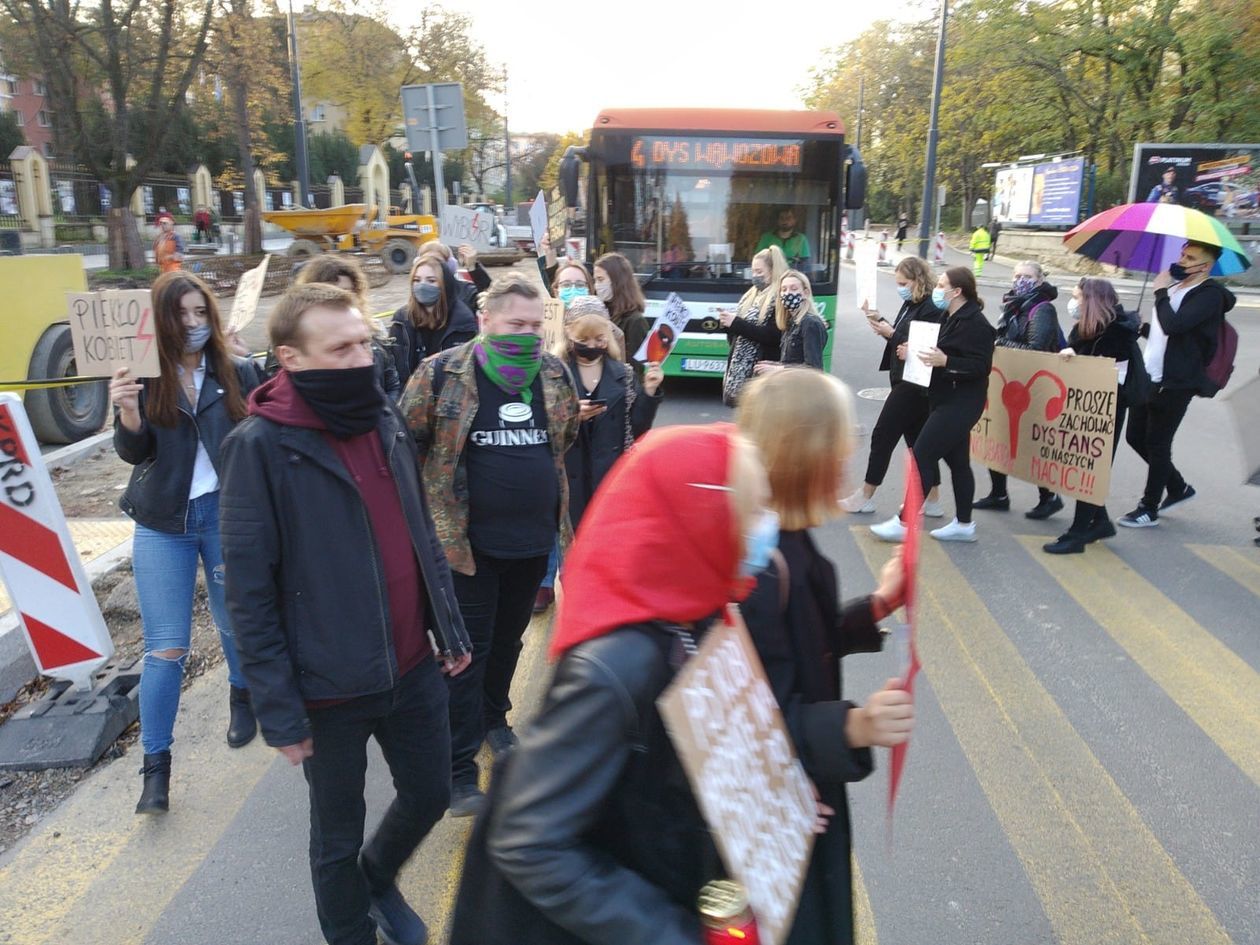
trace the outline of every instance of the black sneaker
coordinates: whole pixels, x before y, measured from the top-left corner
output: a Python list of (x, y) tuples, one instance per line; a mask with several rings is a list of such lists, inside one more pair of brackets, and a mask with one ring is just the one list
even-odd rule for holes
[(1009, 496), (991, 494), (973, 502), (973, 509), (984, 510), (1008, 511), (1010, 507), (1010, 501)]
[(1059, 537), (1056, 541), (1043, 545), (1043, 551), (1050, 554), (1060, 555), (1065, 554), (1076, 554), (1083, 553), (1088, 542), (1084, 536), (1079, 536), (1069, 532)]
[(510, 726), (504, 725), (489, 729), (486, 733), (485, 742), (490, 748), (494, 756), (497, 757), (517, 747), (518, 740)]
[(1110, 519), (1105, 516), (1093, 522), (1085, 532), (1083, 536), (1087, 542), (1093, 542), (1102, 539), (1108, 539), (1113, 537), (1117, 534), (1115, 526)]
[(1158, 507), (1161, 512), (1192, 499), (1197, 495), (1196, 491), (1191, 485), (1187, 483), (1181, 493), (1174, 495), (1170, 493)]
[(1158, 526), (1158, 510), (1140, 504), (1137, 508), (1123, 516), (1117, 521), (1120, 526), (1131, 528), (1142, 528)]
[(1063, 500), (1057, 495), (1053, 495), (1047, 500), (1040, 502), (1032, 509), (1025, 513), (1026, 518), (1034, 520), (1041, 520), (1046, 519), (1064, 508)]
[(428, 938), (427, 926), (411, 907), (394, 884), (381, 893), (370, 892), (369, 915), (376, 924), (382, 939), (389, 945), (426, 945)]
[(455, 784), (452, 788), (449, 810), (452, 817), (470, 817), (478, 815), (484, 807), (486, 802), (485, 795), (474, 782), (470, 784)]

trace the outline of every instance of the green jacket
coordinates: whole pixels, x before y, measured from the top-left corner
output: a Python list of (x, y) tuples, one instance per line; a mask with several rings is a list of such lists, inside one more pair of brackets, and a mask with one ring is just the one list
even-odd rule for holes
[[(469, 576), (475, 573), (474, 557), (467, 533), (469, 517), (469, 495), (464, 447), (479, 405), (472, 341), (426, 359), (412, 376), (399, 405), (417, 445), (424, 489), (437, 533), (452, 569)], [(550, 446), (553, 452), (560, 497), (558, 523), (562, 548), (567, 548), (573, 536), (568, 513), (568, 481), (563, 457), (578, 435), (580, 406), (570, 374), (559, 359), (544, 352), (541, 374)], [(444, 373), (435, 399), (433, 387), (439, 361)]]

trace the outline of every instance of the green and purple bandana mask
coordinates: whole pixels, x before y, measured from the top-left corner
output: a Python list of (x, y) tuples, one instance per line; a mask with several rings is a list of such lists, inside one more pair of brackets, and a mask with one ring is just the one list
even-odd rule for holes
[(540, 369), (542, 358), (541, 345), (542, 339), (536, 334), (505, 334), (489, 335), (482, 334), (475, 339), (473, 351), (477, 363), (493, 383), (510, 395), (519, 395), (526, 405), (532, 402), (531, 386)]

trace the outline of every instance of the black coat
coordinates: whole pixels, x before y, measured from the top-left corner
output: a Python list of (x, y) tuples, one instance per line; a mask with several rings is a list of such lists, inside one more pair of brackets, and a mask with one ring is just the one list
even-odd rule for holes
[(1008, 292), (1003, 299), (1003, 309), (996, 331), (996, 346), (1048, 352), (1057, 352), (1062, 349), (1063, 338), (1053, 301), (1058, 295), (1058, 289), (1053, 285), (1042, 281), (1031, 293), (1018, 296)]
[(449, 945), (696, 945), (703, 940), (695, 906), (698, 892), (705, 882), (723, 875), (717, 853), (655, 703), (683, 661), (683, 648), (663, 624), (630, 625), (573, 647), (559, 662), (539, 713), (520, 735), (520, 745), (495, 771), (488, 809), (470, 839)]
[[(163, 533), (182, 534), (186, 532), (186, 518), (198, 441), (204, 446), (216, 471), (222, 478), (221, 445), (237, 421), (232, 420), (223, 397), (224, 391), (217, 381), (218, 368), (208, 355), (195, 417), (181, 390), (178, 422), (173, 428), (150, 424), (144, 409), (154, 379), (144, 378), (140, 398), (141, 429), (133, 433), (122, 425), (115, 410), (113, 442), (116, 452), (123, 461), (135, 466), (119, 504), (121, 510), (139, 524)], [(260, 382), (259, 372), (251, 360), (231, 357), (242, 396), (246, 398)]]
[[(569, 485), (569, 514), (572, 525), (575, 530), (597, 488), (616, 461), (625, 451), (628, 431), (632, 439), (637, 439), (651, 428), (662, 399), (661, 390), (654, 396), (647, 395), (628, 366), (607, 356), (599, 383), (589, 397), (607, 401), (606, 410), (597, 417), (580, 424), (576, 440), (564, 456)], [(635, 390), (634, 402), (627, 419), (627, 399), (632, 385)], [(576, 361), (570, 360), (568, 367), (573, 378), (580, 378)]]
[(477, 317), (465, 299), (465, 287), (471, 288), (475, 297), (476, 285), (460, 281), (443, 265), (445, 296), (448, 301), (448, 316), (445, 325), (435, 330), (418, 329), (411, 321), (407, 304), (400, 306), (395, 312), (389, 328), (392, 344), (392, 351), (401, 385), (405, 388), (411, 376), (425, 358), (465, 343), (475, 337), (479, 329)]
[(908, 341), (910, 324), (915, 321), (939, 323), (943, 317), (943, 313), (929, 296), (918, 302), (904, 301), (893, 323), (893, 334), (887, 339), (879, 367), (879, 371), (889, 371), (891, 384), (899, 383), (902, 379), (904, 370), (904, 362), (896, 356), (896, 348)]
[[(226, 569), (226, 597), (236, 642), (264, 739), (271, 746), (295, 745), (311, 735), (305, 702), (356, 697), (391, 690), (398, 678), (386, 584), (378, 546), (358, 487), (321, 430), (282, 425), (258, 415), (242, 421), (224, 443), (219, 525)], [(445, 554), (438, 540), (421, 490), (415, 447), (395, 406), (384, 403), (377, 430), (398, 491), (424, 582), (427, 627), (439, 655), (470, 651)]]
[(964, 391), (973, 397), (976, 387), (986, 389), (992, 364), (995, 332), (977, 303), (968, 301), (953, 314), (944, 316), (937, 347), (947, 355), (946, 367), (934, 367), (929, 387), (930, 399), (936, 404), (948, 401), (957, 393)]
[(1160, 388), (1191, 390), (1211, 395), (1216, 390), (1208, 386), (1205, 369), (1216, 350), (1221, 321), (1234, 306), (1237, 299), (1231, 291), (1213, 280), (1209, 279), (1185, 293), (1177, 312), (1173, 311), (1165, 287), (1154, 292), (1156, 317), (1168, 338)]
[(804, 365), (822, 370), (823, 365), (823, 352), (827, 341), (828, 329), (822, 318), (814, 314), (799, 315), (782, 336), (779, 361), (786, 365)]
[(763, 304), (769, 311), (763, 312), (754, 307), (743, 316), (735, 318), (726, 330), (728, 338), (745, 337), (755, 342), (758, 346), (757, 361), (778, 361), (781, 355), (781, 345), (783, 334), (778, 327), (774, 311), (775, 293), (765, 292), (763, 296)]
[(853, 703), (844, 701), (839, 659), (855, 652), (879, 652), (883, 638), (872, 616), (870, 597), (858, 598), (841, 608), (836, 568), (816, 547), (808, 531), (780, 532), (779, 547), (788, 568), (788, 597), (783, 607), (781, 578), (774, 567), (759, 576), (755, 590), (740, 607), (801, 761), (823, 800), (836, 811), (825, 834), (817, 837), (788, 945), (847, 945), (854, 941), (853, 922), (850, 821), (845, 784), (864, 779), (874, 768), (870, 748), (851, 749), (843, 742), (844, 725)]

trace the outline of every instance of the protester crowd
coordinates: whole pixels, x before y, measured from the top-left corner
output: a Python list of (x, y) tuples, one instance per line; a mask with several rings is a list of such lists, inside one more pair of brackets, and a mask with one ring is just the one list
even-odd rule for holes
[[(492, 281), (470, 248), (429, 247), (412, 264), (406, 297), (382, 332), (366, 312), (364, 275), (348, 257), (316, 258), (270, 313), (265, 363), (234, 355), (212, 291), (191, 273), (164, 273), (152, 287), (161, 376), (137, 381), (121, 370), (111, 382), (117, 453), (135, 467), (121, 506), (136, 522), (135, 570), (146, 644), (140, 695), (143, 787), (137, 814), (169, 809), (174, 729), (199, 559), (229, 671), (229, 746), (261, 736), (303, 772), (309, 788), (311, 873), (320, 925), (330, 945), (425, 942), (426, 926), (395, 885), (398, 872), (442, 815), (476, 816), (451, 932), (454, 945), (701, 943), (696, 895), (723, 867), (656, 704), (672, 677), (737, 601), (817, 800), (816, 840), (789, 944), (853, 941), (847, 784), (871, 773), (871, 747), (904, 743), (915, 724), (911, 699), (896, 679), (858, 705), (843, 694), (839, 659), (882, 647), (880, 624), (905, 602), (901, 550), (889, 557), (873, 593), (841, 603), (838, 574), (809, 531), (844, 513), (872, 513), (898, 440), (912, 447), (929, 517), (943, 518), (940, 464), (949, 468), (955, 515), (930, 535), (941, 541), (976, 541), (972, 510), (1007, 511), (1011, 501), (1006, 478), (993, 473), (989, 494), (975, 502), (968, 436), (984, 408), (995, 345), (1116, 361), (1116, 441), (1128, 413), (1128, 442), (1149, 467), (1141, 503), (1118, 524), (1145, 528), (1196, 493), (1172, 462), (1172, 442), (1193, 396), (1204, 391), (1218, 326), (1235, 299), (1210, 277), (1215, 248), (1188, 242), (1177, 265), (1156, 280), (1155, 315), (1145, 326), (1123, 310), (1106, 279), (1080, 279), (1060, 321), (1055, 289), (1035, 262), (1018, 265), (995, 330), (967, 266), (936, 273), (912, 258), (894, 270), (901, 307), (891, 322), (866, 307), (892, 388), (873, 430), (863, 482), (844, 482), (856, 435), (849, 388), (821, 370), (827, 334), (805, 274), (788, 266), (793, 220), (780, 220), (788, 235), (767, 241), (751, 262), (752, 288), (720, 320), (732, 343), (722, 391), (736, 422), (651, 430), (665, 388), (660, 364), (634, 359), (651, 328), (630, 262), (614, 252), (585, 265), (544, 252), (539, 265), (565, 316), (555, 350), (543, 349), (544, 295), (518, 274)], [(539, 711), (519, 735), (508, 723), (511, 686), (531, 616), (558, 598), (548, 648), (556, 668)], [(377, 740), (397, 792), (375, 834), (364, 841), (366, 745)], [(1070, 528), (1045, 551), (1071, 554), (1116, 533), (1105, 507), (1078, 501)], [(939, 324), (937, 344), (917, 356), (931, 374), (926, 387), (904, 379), (911, 323)], [(871, 530), (882, 540), (902, 541), (910, 524), (904, 510)], [(1063, 509), (1063, 498), (1043, 488), (1029, 518), (1048, 518)], [(485, 744), (496, 759), (487, 797), (476, 757)]]

